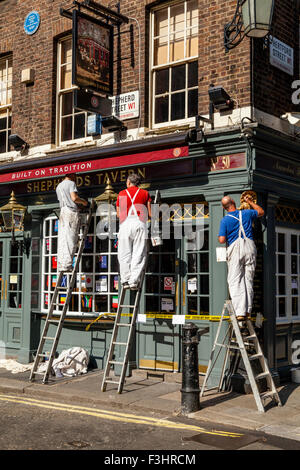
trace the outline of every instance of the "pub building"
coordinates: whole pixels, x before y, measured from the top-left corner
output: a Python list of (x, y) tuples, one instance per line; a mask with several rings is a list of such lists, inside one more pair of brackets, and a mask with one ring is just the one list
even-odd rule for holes
[[(209, 25), (214, 24), (207, 5), (193, 0), (143, 5), (136, 12), (142, 24), (146, 16), (152, 20), (148, 38), (141, 46), (149, 56), (148, 41), (155, 45), (165, 29), (165, 22), (174, 20), (174, 28), (181, 32), (181, 20), (190, 33), (189, 57), (186, 46), (184, 56), (179, 46), (175, 65), (160, 46), (149, 60), (151, 70), (147, 70), (142, 53), (141, 76), (151, 75), (139, 89), (138, 112), (131, 118), (125, 117), (121, 129), (90, 137), (87, 132), (87, 112), (77, 110), (66, 100), (72, 84), (59, 85), (68, 78), (61, 71), (71, 58), (70, 23), (68, 18), (61, 19), (58, 12), (52, 13), (53, 37), (56, 47), (59, 81), (55, 91), (57, 103), (64, 103), (56, 115), (55, 131), (50, 129), (48, 141), (35, 142), (28, 131), (30, 123), (21, 129), (17, 116), (25, 117), (19, 106), (14, 117), (14, 97), (20, 87), (14, 68), (15, 51), (12, 37), (8, 50), (0, 32), (0, 70), (14, 71), (13, 80), (6, 85), (13, 97), (1, 105), (12, 118), (6, 128), (6, 135), (21, 134), (25, 145), (2, 149), (0, 172), (0, 203), (2, 216), (0, 238), (0, 342), (1, 352), (23, 363), (31, 362), (36, 351), (57, 278), (57, 240), (59, 209), (55, 189), (65, 173), (76, 172), (79, 196), (86, 199), (96, 198), (103, 194), (109, 180), (115, 194), (125, 188), (127, 176), (134, 171), (153, 197), (159, 189), (162, 204), (181, 207), (166, 215), (171, 224), (170, 239), (165, 239), (162, 246), (151, 247), (139, 312), (146, 314), (146, 322), (137, 322), (135, 338), (130, 355), (129, 368), (180, 373), (182, 369), (182, 322), (193, 321), (201, 333), (199, 344), (199, 373), (205, 373), (217, 327), (212, 317), (220, 314), (228, 295), (226, 262), (217, 262), (218, 233), (220, 221), (224, 215), (221, 200), (225, 194), (231, 195), (239, 208), (242, 194), (245, 190), (253, 190), (266, 215), (253, 227), (258, 251), (255, 285), (254, 311), (264, 352), (274, 376), (284, 380), (290, 377), (294, 341), (300, 339), (300, 181), (299, 139), (296, 125), (290, 122), (291, 94), (290, 82), (297, 78), (299, 38), (282, 26), (284, 21), (299, 22), (295, 6), (288, 20), (282, 13), (289, 2), (278, 0), (274, 13), (279, 38), (294, 51), (294, 73), (288, 73), (270, 62), (270, 46), (261, 39), (245, 39), (225, 55), (222, 40), (223, 22), (213, 29), (221, 34), (208, 37), (220, 57), (220, 69), (210, 54), (207, 63), (197, 59), (204, 51), (205, 36), (201, 29), (207, 16)], [(69, 309), (59, 342), (58, 352), (76, 345), (87, 349), (93, 360), (93, 366), (102, 369), (106, 361), (120, 290), (117, 255), (117, 231), (113, 238), (100, 238), (96, 235), (99, 216), (95, 213), (89, 231)], [(23, 227), (8, 228), (5, 222), (5, 208), (11, 197), (26, 209)], [(193, 243), (193, 236), (174, 237), (175, 227), (189, 224), (194, 234), (197, 221), (202, 223), (202, 244)], [(137, 82), (127, 84), (125, 79), (114, 87), (115, 96), (137, 91)], [(166, 73), (175, 80), (168, 92), (161, 88)], [(182, 112), (176, 93), (181, 87), (185, 107)], [(130, 8), (125, 1), (120, 12), (130, 15)], [(130, 65), (138, 81), (138, 61)], [(225, 17), (232, 18), (235, 9), (229, 6)], [(274, 99), (262, 101), (267, 89)], [(23, 88), (23, 100), (32, 90)], [(246, 65), (239, 70), (235, 65), (237, 61)], [(36, 34), (43, 35), (43, 21)], [(188, 77), (182, 86), (181, 79), (185, 72)], [(218, 86), (208, 87), (212, 79)], [(36, 134), (42, 135), (36, 122)], [(23, 40), (34, 41), (34, 35)], [(217, 2), (216, 9), (221, 9), (221, 2)], [(273, 79), (266, 82), (266, 73)], [(243, 80), (236, 84), (242, 72)], [(148, 98), (149, 86), (153, 97)], [(53, 125), (45, 119), (45, 125)]]

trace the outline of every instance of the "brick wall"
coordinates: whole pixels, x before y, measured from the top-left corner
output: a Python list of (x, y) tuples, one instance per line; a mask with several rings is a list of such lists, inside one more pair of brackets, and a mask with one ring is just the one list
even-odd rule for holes
[(285, 43), (294, 49), (294, 77), (276, 68), (270, 64), (270, 58), (269, 47), (264, 47), (264, 40), (254, 40), (254, 104), (256, 108), (278, 117), (285, 113), (293, 110), (294, 106), (292, 105), (291, 96), (293, 91), (291, 85), (294, 80), (299, 79), (299, 16), (297, 13), (296, 2), (289, 0), (277, 0), (275, 4), (272, 33), (276, 38)]
[[(71, 29), (71, 21), (59, 15), (59, 7), (69, 8), (73, 3), (69, 0), (42, 0), (33, 8), (31, 0), (0, 0), (0, 54), (13, 52), (13, 79), (12, 132), (18, 134), (33, 146), (53, 143), (55, 138), (56, 39)], [(208, 88), (210, 84), (222, 85), (235, 100), (237, 105), (242, 107), (251, 105), (251, 44), (248, 38), (229, 53), (225, 53), (223, 42), (224, 24), (230, 22), (235, 12), (236, 0), (199, 0), (199, 113), (204, 114), (208, 113)], [(149, 126), (149, 13), (152, 7), (163, 2), (122, 0), (120, 4), (120, 13), (133, 17), (139, 20), (141, 49), (139, 57), (139, 38), (137, 25), (134, 20), (115, 29), (114, 82), (114, 93), (121, 93), (138, 90), (140, 77), (141, 88), (140, 93), (142, 107), (141, 126)], [(261, 41), (256, 41), (254, 53), (255, 58), (254, 75), (255, 106), (271, 114), (279, 115), (286, 111), (290, 102), (291, 90), (290, 85), (293, 78), (269, 65), (268, 50), (263, 50)], [(295, 48), (295, 69), (298, 61), (298, 24), (291, 0), (277, 0), (275, 9), (276, 37)], [(41, 18), (40, 29), (32, 36), (25, 35), (23, 26), (26, 15), (35, 8), (39, 11)], [(20, 82), (21, 70), (32, 67), (35, 72), (35, 80), (33, 85), (27, 86)], [(129, 128), (137, 127), (138, 119), (126, 121)], [(115, 8), (115, 2), (102, 2), (106, 5)], [(139, 77), (139, 58), (141, 65), (141, 73)]]

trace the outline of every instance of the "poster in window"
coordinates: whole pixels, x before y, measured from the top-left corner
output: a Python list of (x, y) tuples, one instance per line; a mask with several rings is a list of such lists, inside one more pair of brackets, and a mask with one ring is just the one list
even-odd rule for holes
[(99, 264), (100, 270), (103, 269), (107, 269), (108, 266), (107, 261), (108, 261), (107, 259), (107, 255), (100, 255), (99, 258)]
[(72, 83), (82, 88), (86, 88), (101, 93), (108, 95), (112, 95), (113, 77), (113, 27), (98, 20), (90, 17), (75, 10), (73, 12), (73, 35), (72, 40), (73, 52)]

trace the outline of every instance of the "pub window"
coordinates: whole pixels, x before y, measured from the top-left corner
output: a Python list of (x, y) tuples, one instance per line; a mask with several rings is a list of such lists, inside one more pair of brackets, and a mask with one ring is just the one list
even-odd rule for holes
[[(96, 228), (99, 221), (99, 217), (94, 216), (91, 222), (88, 235), (85, 242), (85, 246), (80, 263), (79, 268), (68, 311), (68, 315), (74, 316), (83, 315), (87, 316), (98, 315), (101, 313), (116, 313), (118, 304), (118, 281), (117, 239), (111, 238), (99, 239), (96, 235)], [(42, 285), (42, 312), (48, 312), (58, 276), (57, 267), (57, 248), (58, 226), (59, 220), (54, 216), (50, 216), (44, 220), (43, 230)], [(60, 304), (55, 312), (62, 310), (66, 295), (65, 293), (61, 293), (58, 300)], [(69, 282), (71, 274), (66, 274), (63, 278), (63, 283)]]
[(189, 239), (185, 239), (185, 246), (187, 277), (183, 290), (185, 292), (184, 296), (187, 314), (190, 315), (209, 315), (210, 310), (209, 307), (209, 295), (210, 291), (209, 282), (209, 227), (207, 224), (200, 233), (202, 240), (198, 247), (197, 238), (198, 234), (196, 230), (193, 230)]
[(299, 320), (300, 314), (300, 292), (299, 288), (300, 278), (300, 230), (288, 229), (277, 227), (276, 230), (276, 304), (277, 322)]
[(150, 314), (176, 314), (176, 283), (177, 279), (176, 266), (176, 248), (175, 241), (172, 235), (170, 239), (164, 239), (163, 246), (151, 250), (149, 254), (147, 270), (145, 280), (145, 313)]
[(7, 56), (0, 59), (0, 153), (8, 152), (10, 149), (8, 141), (8, 137), (11, 132), (11, 116), (12, 94), (12, 56)]
[(198, 114), (198, 0), (186, 0), (153, 10), (151, 16), (151, 78), (152, 126), (156, 127), (173, 122), (179, 124), (189, 120), (193, 121), (193, 117)]
[(87, 135), (87, 112), (79, 110), (74, 107), (74, 95), (73, 91), (76, 87), (72, 85), (72, 38), (70, 37), (62, 40), (58, 43), (57, 92), (57, 143), (58, 145), (63, 142), (86, 137)]

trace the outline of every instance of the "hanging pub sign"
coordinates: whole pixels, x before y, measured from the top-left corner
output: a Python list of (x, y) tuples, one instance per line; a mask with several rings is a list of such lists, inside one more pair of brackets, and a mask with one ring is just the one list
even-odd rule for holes
[(72, 84), (82, 88), (86, 88), (107, 95), (112, 95), (113, 81), (113, 27), (96, 19), (83, 14), (73, 9), (73, 25), (72, 48), (73, 52), (72, 63)]
[(95, 113), (99, 114), (103, 116), (110, 116), (112, 113), (112, 101), (110, 98), (106, 98), (84, 89), (75, 89), (73, 93), (74, 93), (74, 104), (75, 108), (81, 109), (85, 111), (90, 111), (91, 113)]

